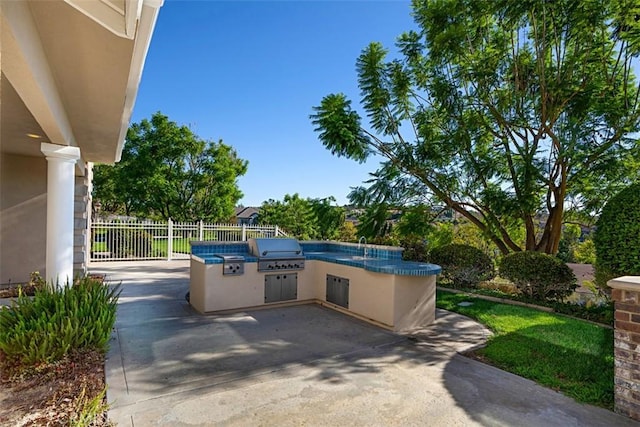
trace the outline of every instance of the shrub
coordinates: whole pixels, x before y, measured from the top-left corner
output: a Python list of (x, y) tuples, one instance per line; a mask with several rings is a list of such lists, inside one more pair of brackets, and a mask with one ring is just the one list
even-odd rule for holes
[(80, 394), (74, 402), (75, 410), (68, 424), (73, 427), (88, 426), (95, 425), (94, 422), (111, 407), (106, 403), (106, 387), (101, 390), (98, 394), (91, 398), (87, 393), (86, 387), (83, 387)]
[(495, 277), (495, 273), (493, 261), (482, 251), (472, 246), (461, 244), (449, 244), (432, 249), (430, 253), (430, 261), (442, 267), (442, 277), (450, 281), (454, 287), (476, 287), (481, 281), (490, 280)]
[(574, 304), (563, 302), (555, 302), (548, 305), (551, 305), (555, 312), (565, 314), (574, 317), (612, 326), (614, 325), (614, 306), (612, 302), (607, 302), (601, 305), (595, 304)]
[(151, 257), (153, 252), (153, 236), (144, 230), (140, 230), (121, 228), (117, 228), (108, 230), (107, 237), (107, 247), (112, 257), (121, 258), (131, 256), (142, 258)]
[(640, 275), (640, 182), (626, 188), (616, 195), (605, 205), (597, 222), (594, 238), (596, 257), (596, 284), (603, 289), (607, 288), (606, 282), (612, 278), (625, 275)]
[(575, 261), (575, 253), (573, 248), (568, 240), (563, 237), (559, 242), (558, 251), (556, 255), (557, 258), (566, 263), (573, 262)]
[(424, 240), (416, 237), (410, 236), (412, 237), (406, 237), (400, 240), (400, 246), (404, 248), (403, 255), (403, 260), (425, 262), (428, 260), (428, 246)]
[(543, 253), (527, 251), (528, 252), (518, 252), (507, 255), (502, 260), (499, 267), (500, 276), (513, 282), (520, 292), (534, 300), (544, 301), (554, 299), (562, 299), (572, 294), (577, 286), (577, 280), (572, 270), (563, 262), (557, 258)]
[(17, 297), (22, 294), (29, 295), (34, 295), (37, 290), (46, 287), (46, 281), (40, 276), (39, 272), (32, 272), (30, 275), (30, 279), (28, 283), (24, 284), (19, 284), (16, 286), (11, 284), (7, 287), (3, 289), (0, 289), (0, 298), (13, 298)]
[(575, 262), (583, 264), (595, 264), (596, 260), (595, 247), (593, 240), (589, 238), (584, 240), (583, 242), (577, 244), (574, 252), (575, 258)]
[(44, 362), (52, 362), (61, 359), (73, 350), (92, 349), (106, 351), (112, 328), (115, 321), (117, 300), (119, 295), (119, 287), (111, 288), (89, 278), (82, 278), (70, 287), (57, 287), (53, 285), (37, 290), (33, 298), (21, 295), (11, 307), (0, 310), (0, 349), (6, 359), (26, 366)]

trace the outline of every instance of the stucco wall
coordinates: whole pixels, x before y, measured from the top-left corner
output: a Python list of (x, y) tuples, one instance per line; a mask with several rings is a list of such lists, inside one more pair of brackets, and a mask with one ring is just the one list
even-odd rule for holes
[(436, 275), (431, 276), (395, 276), (394, 303), (394, 326), (396, 330), (410, 330), (430, 324), (435, 320), (435, 313)]
[[(244, 275), (234, 276), (222, 276), (223, 264), (207, 264), (191, 259), (190, 285), (191, 303), (196, 310), (202, 313), (251, 307), (264, 306), (265, 292), (265, 273), (257, 271), (257, 262), (245, 263)], [(307, 270), (289, 272), (298, 274), (297, 301), (309, 300), (315, 298), (315, 290)]]
[(2, 154), (0, 158), (0, 283), (19, 283), (28, 281), (31, 272), (38, 271), (44, 276), (45, 272), (46, 240), (46, 202), (47, 180), (47, 164), (44, 157), (34, 157), (6, 154)]
[(327, 274), (349, 279), (349, 311), (368, 319), (372, 319), (389, 327), (393, 327), (394, 313), (394, 286), (395, 276), (391, 275), (371, 272), (360, 268), (319, 261), (311, 261), (316, 263), (316, 283), (320, 284), (321, 291), (316, 298), (326, 302), (326, 278)]
[[(357, 267), (343, 265), (317, 260), (306, 260), (305, 269), (294, 272), (298, 274), (297, 299), (284, 301), (281, 303), (304, 302), (317, 302), (346, 313), (396, 331), (404, 331), (427, 325), (435, 320), (435, 292), (436, 276), (401, 276), (373, 272)], [(244, 275), (234, 276), (222, 276), (222, 264), (204, 264), (200, 261), (192, 258), (190, 280), (191, 304), (198, 311), (202, 313), (268, 306), (264, 304), (265, 292), (265, 274), (257, 271), (257, 262), (245, 263)], [(326, 302), (326, 289), (327, 274), (349, 279), (349, 303), (346, 309)]]

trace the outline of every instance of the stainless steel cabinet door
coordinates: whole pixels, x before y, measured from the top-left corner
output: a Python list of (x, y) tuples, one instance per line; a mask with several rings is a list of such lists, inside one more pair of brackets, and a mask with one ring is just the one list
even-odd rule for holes
[(348, 309), (349, 303), (349, 279), (335, 276), (331, 275), (326, 275), (326, 299), (327, 301), (343, 307)]
[(282, 279), (281, 298), (282, 301), (293, 300), (297, 299), (297, 273), (288, 273), (282, 275)]
[(280, 301), (281, 287), (281, 275), (265, 275), (265, 293), (264, 302), (267, 303)]
[(297, 300), (297, 273), (284, 273), (278, 274), (265, 275), (265, 293), (264, 302), (267, 303), (282, 301), (293, 300)]

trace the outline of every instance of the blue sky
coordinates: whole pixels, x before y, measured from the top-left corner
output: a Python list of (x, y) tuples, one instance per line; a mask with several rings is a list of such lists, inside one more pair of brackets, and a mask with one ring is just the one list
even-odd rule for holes
[(410, 14), (410, 1), (169, 1), (161, 9), (147, 58), (132, 120), (138, 122), (159, 110), (178, 124), (189, 125), (196, 134), (207, 140), (222, 140), (236, 149), (240, 157), (249, 161), (248, 173), (237, 181), (245, 197), (239, 202), (247, 206), (257, 206), (267, 199), (281, 200), (285, 194), (299, 193), (302, 198), (334, 196), (339, 204), (345, 204), (351, 187), (359, 185), (378, 167), (375, 160), (362, 165), (347, 159), (334, 157), (320, 143), (309, 119), (312, 109), (329, 93), (344, 92), (356, 103), (360, 100), (354, 63), (362, 49), (372, 41), (379, 41), (392, 50), (397, 36), (415, 27)]

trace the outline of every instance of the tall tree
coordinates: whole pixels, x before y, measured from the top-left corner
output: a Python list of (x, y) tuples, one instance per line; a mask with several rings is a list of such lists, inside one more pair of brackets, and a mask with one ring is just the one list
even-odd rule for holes
[[(553, 2), (532, 0), (413, 0), (413, 16), (420, 30), (403, 33), (398, 39), (399, 58), (387, 61), (387, 50), (377, 42), (365, 47), (356, 64), (363, 105), (371, 127), (363, 127), (360, 116), (343, 93), (325, 96), (311, 117), (322, 143), (333, 153), (362, 162), (374, 153), (387, 158), (373, 177), (399, 184), (393, 193), (378, 192), (375, 185), (368, 188), (375, 202), (396, 203), (392, 198), (434, 197), (470, 221), (504, 253), (525, 249), (553, 253), (557, 252), (567, 208), (577, 207), (589, 211), (597, 210), (612, 189), (638, 177), (638, 145), (633, 134), (639, 129), (638, 87), (632, 70), (640, 52), (640, 4), (635, 0), (558, 0)], [(526, 229), (524, 245), (519, 245), (510, 230)]]
[(287, 194), (282, 201), (270, 199), (262, 203), (258, 219), (259, 224), (266, 224), (277, 225), (299, 239), (308, 239), (315, 238), (317, 233), (317, 222), (314, 213), (308, 200), (302, 199), (297, 193), (292, 195)]
[(264, 224), (278, 225), (296, 237), (302, 239), (335, 239), (340, 236), (345, 220), (345, 209), (335, 205), (335, 198), (331, 196), (326, 198), (309, 199), (302, 199), (297, 193), (292, 195), (285, 195), (283, 201), (279, 201), (271, 199), (262, 203), (258, 219), (259, 223)]
[(103, 209), (109, 211), (123, 210), (127, 215), (138, 215), (149, 218), (173, 219), (180, 221), (191, 221), (195, 220), (218, 221), (226, 220), (232, 216), (234, 207), (242, 195), (237, 185), (237, 178), (245, 174), (247, 169), (247, 161), (240, 159), (233, 148), (223, 143), (202, 140), (187, 127), (178, 125), (159, 112), (153, 115), (150, 120), (145, 119), (130, 126), (120, 162), (112, 166), (98, 165), (94, 170), (94, 198), (102, 203)]
[(336, 200), (332, 195), (331, 197), (312, 199), (307, 199), (314, 214), (316, 219), (316, 236), (313, 237), (324, 240), (331, 240), (336, 239), (340, 236), (345, 220), (346, 213), (344, 208), (335, 205)]

